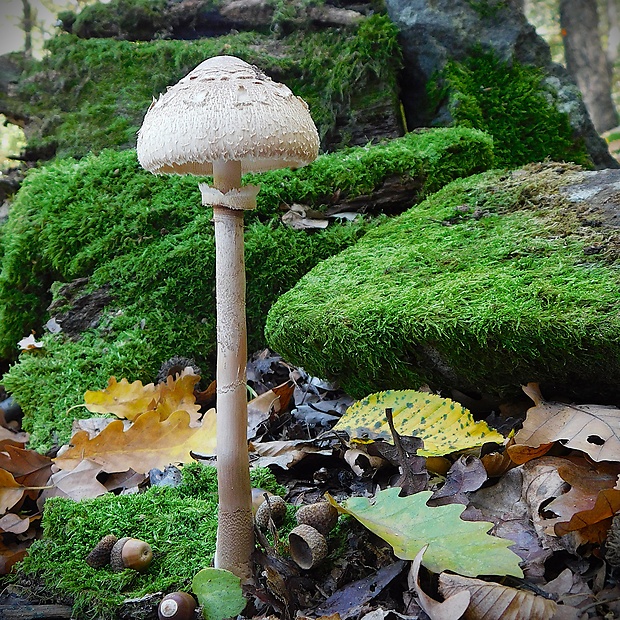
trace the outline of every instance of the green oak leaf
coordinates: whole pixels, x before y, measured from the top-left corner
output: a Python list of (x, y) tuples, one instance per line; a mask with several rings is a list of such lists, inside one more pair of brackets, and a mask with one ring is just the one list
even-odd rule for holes
[(247, 602), (243, 596), (240, 579), (229, 571), (222, 569), (206, 568), (199, 571), (194, 577), (192, 584), (192, 589), (203, 609), (203, 615), (206, 620), (220, 620), (236, 616), (245, 608)]
[(328, 500), (342, 512), (350, 515), (393, 547), (395, 555), (401, 559), (412, 560), (424, 546), (429, 545), (422, 562), (431, 571), (437, 573), (448, 570), (470, 577), (481, 575), (510, 575), (523, 577), (518, 556), (507, 548), (515, 542), (486, 534), (494, 524), (487, 522), (465, 521), (459, 518), (466, 506), (458, 504), (430, 507), (425, 504), (433, 493), (426, 491), (399, 498), (400, 488), (393, 487), (377, 492), (374, 498), (352, 497), (339, 506), (329, 495)]
[(480, 446), (487, 442), (504, 443), (504, 437), (498, 432), (492, 429), (483, 421), (476, 422), (469, 410), (451, 399), (428, 393), (411, 390), (392, 390), (372, 394), (350, 406), (332, 430), (347, 433), (353, 443), (368, 443), (381, 439), (392, 443), (392, 437), (385, 413), (386, 408), (391, 408), (395, 429), (401, 436), (415, 436), (423, 439), (424, 445), (417, 453), (421, 456), (440, 456), (459, 451)]

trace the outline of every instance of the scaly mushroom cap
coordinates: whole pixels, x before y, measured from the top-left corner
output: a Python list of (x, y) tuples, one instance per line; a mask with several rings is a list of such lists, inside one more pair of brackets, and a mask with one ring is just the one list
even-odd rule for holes
[(318, 154), (319, 137), (305, 102), (294, 94), (284, 85), (273, 81), (257, 68), (233, 56), (217, 56), (204, 61), (151, 104), (138, 135), (137, 148), (139, 163), (146, 169), (154, 173), (167, 173), (205, 175), (213, 174), (213, 161), (241, 161), (242, 173), (253, 171), (258, 172), (286, 167), (297, 168), (313, 161)]

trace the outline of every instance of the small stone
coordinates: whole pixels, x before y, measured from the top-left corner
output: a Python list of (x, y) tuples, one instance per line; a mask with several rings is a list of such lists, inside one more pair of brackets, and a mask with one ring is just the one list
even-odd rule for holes
[(94, 568), (100, 568), (106, 565), (110, 562), (110, 557), (111, 551), (118, 539), (115, 535), (108, 535), (103, 537), (90, 553), (88, 555), (85, 560), (88, 565)]

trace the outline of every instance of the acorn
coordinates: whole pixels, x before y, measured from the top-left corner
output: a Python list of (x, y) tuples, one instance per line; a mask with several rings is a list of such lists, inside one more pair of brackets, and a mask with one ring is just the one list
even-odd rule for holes
[(283, 498), (273, 495), (268, 498), (268, 501), (263, 501), (259, 506), (256, 512), (255, 519), (256, 525), (263, 531), (268, 529), (270, 515), (273, 520), (276, 527), (283, 523), (286, 513), (286, 503)]
[(299, 567), (305, 570), (311, 569), (321, 563), (327, 555), (328, 547), (325, 537), (312, 526), (305, 524), (301, 524), (294, 528), (289, 535), (289, 550), (292, 558)]
[(114, 572), (119, 572), (127, 568), (139, 571), (147, 569), (151, 562), (153, 557), (152, 549), (149, 544), (138, 539), (127, 537), (123, 537), (116, 542), (113, 547), (110, 554), (110, 563)]
[(110, 562), (110, 557), (111, 551), (118, 539), (115, 535), (110, 534), (102, 538), (88, 555), (85, 559), (86, 563), (93, 568), (100, 568), (106, 565)]
[(185, 592), (175, 592), (165, 595), (158, 607), (158, 620), (191, 620), (194, 616), (197, 605), (195, 599), (189, 594)]
[(322, 534), (326, 536), (336, 524), (338, 520), (338, 510), (327, 501), (322, 501), (315, 503), (302, 506), (296, 513), (296, 519), (298, 524), (303, 524), (310, 525)]

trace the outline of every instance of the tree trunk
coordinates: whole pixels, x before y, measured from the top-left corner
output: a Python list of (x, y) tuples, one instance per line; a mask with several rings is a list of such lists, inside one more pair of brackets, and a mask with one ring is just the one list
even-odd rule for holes
[(602, 46), (599, 30), (599, 22), (596, 0), (560, 0), (560, 20), (564, 42), (566, 66), (581, 91), (587, 109), (597, 131), (601, 133), (618, 125), (618, 115), (613, 103), (611, 93), (611, 67)]
[(620, 18), (618, 14), (617, 0), (607, 0), (607, 14), (609, 26), (607, 48), (607, 53), (608, 61), (612, 68), (620, 52)]
[(32, 55), (32, 32), (34, 23), (33, 16), (32, 7), (29, 0), (22, 0), (23, 14), (21, 26), (25, 33), (24, 50), (25, 55), (29, 57)]

